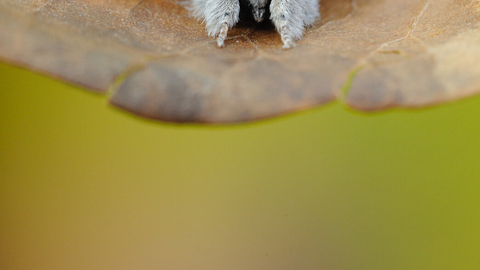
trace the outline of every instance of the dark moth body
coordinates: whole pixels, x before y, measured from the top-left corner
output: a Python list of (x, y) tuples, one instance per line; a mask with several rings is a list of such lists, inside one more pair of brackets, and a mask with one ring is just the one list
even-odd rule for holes
[(259, 23), (263, 22), (267, 18), (270, 16), (269, 7), (271, 0), (265, 1), (259, 1), (253, 0), (254, 1), (245, 0), (241, 0), (240, 3), (240, 18), (243, 19), (245, 18), (242, 16), (248, 16), (248, 18), (253, 20)]

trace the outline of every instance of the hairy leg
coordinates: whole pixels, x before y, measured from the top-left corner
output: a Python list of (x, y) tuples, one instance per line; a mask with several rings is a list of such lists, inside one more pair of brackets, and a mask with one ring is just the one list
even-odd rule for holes
[(320, 6), (320, 0), (305, 0), (305, 5), (302, 6), (304, 10), (305, 15), (306, 14), (304, 22), (306, 26), (310, 26), (311, 25), (316, 21), (320, 19), (320, 10), (319, 12)]
[(240, 5), (238, 0), (193, 0), (191, 9), (194, 15), (198, 18), (202, 18), (206, 23), (206, 29), (209, 36), (217, 37), (217, 44), (220, 48), (224, 46), (224, 41), (227, 36), (228, 31), (239, 21)]
[(270, 18), (275, 25), (277, 30), (280, 34), (284, 44), (283, 48), (288, 49), (295, 46), (295, 40), (298, 40), (302, 38), (306, 26), (310, 25), (318, 19), (319, 15), (319, 0), (272, 0), (270, 6), (271, 16)]

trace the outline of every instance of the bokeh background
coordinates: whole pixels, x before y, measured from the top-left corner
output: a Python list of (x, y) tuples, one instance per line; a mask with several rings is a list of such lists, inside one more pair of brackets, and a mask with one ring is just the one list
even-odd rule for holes
[(427, 109), (364, 114), (350, 111), (338, 103), (286, 117), (251, 124), (217, 127), (163, 124), (144, 120), (107, 106), (105, 98), (24, 70), (0, 64), (0, 269), (158, 269), (162, 270), (289, 269), (341, 270), (360, 269), (480, 269), (480, 97)]

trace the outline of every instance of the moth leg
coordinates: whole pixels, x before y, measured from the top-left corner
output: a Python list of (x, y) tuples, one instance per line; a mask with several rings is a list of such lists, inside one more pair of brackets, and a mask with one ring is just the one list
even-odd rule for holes
[(218, 47), (224, 47), (224, 40), (226, 39), (229, 28), (230, 29), (238, 22), (239, 18), (240, 9), (240, 5), (238, 0), (207, 0), (205, 7), (204, 19), (206, 23), (206, 28), (208, 35), (213, 37), (217, 37), (217, 43)]
[(277, 30), (280, 34), (284, 44), (283, 48), (288, 49), (295, 46), (295, 41), (301, 39), (305, 31), (305, 27), (313, 23), (319, 16), (319, 0), (272, 0), (270, 7), (271, 14), (270, 18), (276, 27)]
[(304, 9), (305, 17), (304, 22), (305, 26), (309, 26), (313, 24), (316, 21), (320, 19), (320, 10), (319, 12), (320, 5), (320, 1), (318, 0), (305, 0), (304, 5), (305, 3)]
[(296, 47), (296, 44), (292, 38), (289, 28), (287, 26), (283, 26), (281, 32), (280, 32), (282, 40), (282, 41), (284, 44), (282, 48), (284, 49), (288, 49)]
[(227, 36), (227, 35), (229, 29), (229, 27), (228, 23), (224, 22), (222, 25), (221, 30), (217, 38), (217, 46), (220, 47), (224, 47), (224, 42)]

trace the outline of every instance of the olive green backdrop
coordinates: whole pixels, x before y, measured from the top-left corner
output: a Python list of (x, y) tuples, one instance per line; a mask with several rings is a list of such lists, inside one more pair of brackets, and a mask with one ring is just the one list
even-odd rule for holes
[(154, 269), (167, 270), (286, 269), (344, 270), (401, 269), (480, 269), (480, 97), (424, 110), (361, 114), (347, 110), (339, 103), (287, 117), (251, 124), (223, 127), (183, 126), (146, 121), (108, 107), (104, 98), (26, 71), (0, 64), (0, 269)]

